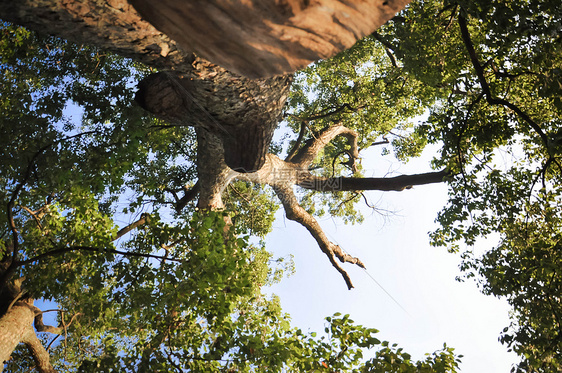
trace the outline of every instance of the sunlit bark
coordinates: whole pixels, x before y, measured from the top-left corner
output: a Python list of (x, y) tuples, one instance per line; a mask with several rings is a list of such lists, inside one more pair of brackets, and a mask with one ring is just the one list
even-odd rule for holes
[(39, 340), (33, 327), (34, 320), (36, 320), (39, 331), (58, 332), (59, 328), (55, 328), (43, 324), (37, 309), (29, 302), (16, 301), (4, 314), (0, 319), (0, 362), (4, 362), (8, 360), (18, 344), (23, 343), (27, 346), (36, 365), (37, 370), (41, 373), (54, 373), (55, 371), (51, 365), (49, 355)]

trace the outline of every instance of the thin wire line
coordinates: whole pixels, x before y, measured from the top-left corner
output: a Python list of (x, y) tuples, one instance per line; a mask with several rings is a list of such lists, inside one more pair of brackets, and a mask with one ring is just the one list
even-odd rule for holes
[(365, 273), (385, 292), (394, 302), (397, 305), (410, 317), (412, 317), (412, 315), (395, 299), (379, 282), (365, 269), (364, 268)]
[[(372, 275), (368, 272), (366, 268), (363, 268), (364, 271), (383, 292), (398, 306), (410, 317), (413, 318), (411, 314), (389, 293)], [(326, 231), (326, 233), (330, 238), (333, 242), (334, 242), (347, 254), (351, 256), (351, 254), (341, 245), (328, 233)]]

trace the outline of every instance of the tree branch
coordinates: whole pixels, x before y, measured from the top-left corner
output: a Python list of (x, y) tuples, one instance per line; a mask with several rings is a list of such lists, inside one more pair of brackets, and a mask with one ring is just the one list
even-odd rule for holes
[(328, 178), (316, 176), (309, 173), (302, 173), (297, 184), (302, 188), (325, 192), (377, 190), (382, 191), (401, 191), (405, 189), (409, 189), (416, 185), (422, 185), (443, 182), (445, 177), (450, 174), (446, 169), (442, 171), (392, 177), (386, 178), (348, 178), (344, 177)]
[(398, 65), (395, 57), (393, 53), (395, 49), (395, 47), (390, 43), (382, 38), (382, 36), (376, 31), (374, 31), (371, 35), (384, 46), (385, 51), (390, 60), (393, 67), (398, 68)]
[(283, 204), (287, 218), (297, 222), (306, 228), (316, 240), (320, 248), (326, 255), (332, 264), (340, 273), (344, 279), (349, 289), (354, 287), (348, 274), (339, 264), (335, 259), (337, 257), (341, 263), (349, 262), (357, 265), (362, 268), (365, 268), (364, 264), (357, 258), (351, 256), (343, 251), (339, 246), (332, 243), (326, 236), (316, 219), (300, 206), (292, 190), (288, 186), (274, 185), (273, 187), (277, 195)]
[(298, 137), (296, 141), (291, 150), (285, 159), (286, 162), (290, 162), (297, 152), (297, 151), (300, 147), (305, 133), (308, 126), (306, 125), (306, 121), (302, 119), (300, 129)]
[(112, 249), (103, 249), (91, 247), (83, 246), (70, 246), (56, 249), (40, 254), (32, 258), (25, 260), (16, 262), (16, 266), (21, 266), (29, 264), (33, 262), (41, 260), (48, 257), (64, 254), (68, 252), (75, 251), (85, 251), (103, 253), (109, 253), (126, 256), (140, 257), (157, 259), (174, 261), (179, 263), (183, 262), (181, 260), (158, 255), (148, 254), (133, 252), (128, 252)]
[(43, 346), (35, 333), (30, 327), (31, 331), (30, 329), (26, 334), (23, 340), (24, 343), (27, 347), (31, 354), (36, 365), (37, 370), (41, 373), (56, 373), (55, 369), (54, 369), (50, 363), (50, 356)]
[(116, 235), (113, 239), (113, 241), (117, 240), (132, 230), (150, 221), (150, 215), (146, 213), (141, 214), (141, 215), (140, 219), (119, 230)]
[(191, 189), (186, 190), (183, 197), (177, 201), (175, 208), (178, 213), (191, 201), (196, 198), (199, 193), (200, 189), (200, 185), (198, 180)]
[(25, 172), (13, 191), (10, 199), (7, 205), (7, 215), (9, 227), (12, 234), (13, 244), (12, 261), (17, 261), (19, 245), (18, 240), (18, 234), (13, 215), (13, 209), (16, 200), (19, 194), (27, 182), (33, 169), (33, 166), (38, 158), (44, 151), (57, 144), (66, 141), (79, 137), (97, 132), (98, 131), (89, 131), (81, 133), (75, 135), (62, 138), (46, 145), (40, 148), (33, 156), (29, 162)]
[(43, 312), (37, 307), (33, 305), (30, 305), (30, 307), (34, 312), (35, 313), (34, 322), (35, 329), (39, 332), (46, 332), (54, 334), (59, 334), (62, 332), (62, 328), (49, 325), (45, 325), (43, 322)]
[(316, 138), (308, 140), (305, 144), (293, 158), (291, 163), (298, 164), (302, 168), (307, 168), (312, 162), (319, 152), (331, 141), (338, 135), (342, 135), (348, 139), (350, 147), (350, 155), (356, 160), (359, 156), (359, 152), (357, 138), (359, 137), (357, 132), (341, 125), (334, 125), (323, 130)]
[(470, 33), (468, 29), (466, 19), (461, 15), (459, 15), (458, 20), (462, 38), (479, 81), (481, 87), (487, 102), (491, 105), (498, 105), (506, 107), (513, 111), (518, 116), (526, 122), (540, 137), (546, 148), (549, 149), (549, 141), (547, 135), (542, 130), (540, 126), (534, 121), (523, 111), (519, 107), (504, 99), (497, 98), (493, 96), (490, 88), (484, 73), (484, 69), (480, 63), (478, 56), (471, 39)]

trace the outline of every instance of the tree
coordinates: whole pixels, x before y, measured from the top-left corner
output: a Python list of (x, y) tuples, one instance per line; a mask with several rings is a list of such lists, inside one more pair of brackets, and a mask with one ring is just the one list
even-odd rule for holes
[[(500, 339), (522, 356), (519, 371), (555, 371), (560, 369), (561, 331), (559, 220), (559, 163), (560, 91), (560, 18), (562, 12), (558, 1), (470, 2), (428, 1), (416, 2), (380, 30), (335, 59), (320, 62), (293, 77), (248, 81), (172, 47), (169, 59), (156, 57), (163, 49), (138, 58), (158, 68), (177, 60), (177, 74), (162, 72), (142, 82), (136, 99), (149, 111), (167, 121), (171, 129), (186, 131), (176, 141), (198, 144), (186, 158), (197, 159), (197, 183), (194, 170), (182, 170), (165, 159), (154, 165), (149, 162), (136, 175), (164, 175), (159, 184), (137, 183), (142, 196), (171, 206), (184, 215), (198, 192), (199, 209), (222, 209), (224, 196), (229, 204), (259, 210), (250, 198), (235, 199), (242, 190), (263, 200), (267, 196), (243, 181), (271, 184), (290, 218), (296, 219), (309, 230), (350, 287), (350, 280), (337, 260), (361, 265), (359, 259), (346, 256), (324, 237), (313, 216), (328, 212), (352, 223), (361, 219), (354, 215), (353, 204), (361, 199), (361, 188), (401, 189), (417, 183), (447, 181), (450, 186), (450, 203), (437, 218), (442, 227), (431, 235), (433, 242), (457, 252), (460, 239), (471, 245), (494, 232), (500, 237), (499, 244), (481, 256), (465, 251), (462, 268), (467, 277), (477, 276), (484, 292), (507, 298), (514, 308), (512, 325), (506, 328)], [(436, 171), (416, 176), (382, 180), (361, 178), (357, 157), (359, 149), (391, 140), (399, 159), (418, 154), (427, 142), (442, 144), (442, 150), (433, 163)], [(282, 113), (296, 137), (284, 161), (275, 151), (268, 153), (269, 139)], [(134, 48), (86, 34), (84, 40), (135, 57)], [(232, 219), (233, 223), (265, 233), (268, 226), (258, 226), (244, 215)], [(426, 112), (429, 117), (416, 125), (413, 118)], [(328, 198), (318, 198), (321, 192), (339, 190)], [(499, 162), (504, 153), (514, 157), (510, 162)], [(195, 135), (186, 130), (186, 124), (195, 126)], [(295, 195), (292, 185), (306, 187)], [(242, 180), (232, 188), (235, 178)], [(282, 106), (288, 96), (288, 107)], [(149, 37), (164, 37), (153, 33)]]
[[(2, 105), (5, 115), (2, 119), (2, 198), (6, 206), (2, 235), (0, 345), (0, 359), (10, 360), (6, 371), (22, 371), (34, 366), (41, 372), (68, 371), (278, 371), (288, 367), (301, 371), (343, 369), (429, 368), (435, 365), (439, 371), (454, 371), (459, 362), (448, 347), (417, 363), (401, 349), (375, 338), (376, 330), (355, 325), (348, 316), (328, 318), (327, 335), (321, 339), (290, 327), (288, 317), (281, 312), (277, 298), (267, 299), (260, 291), (262, 285), (279, 280), (285, 265), (269, 266), (270, 256), (262, 247), (248, 244), (248, 232), (262, 236), (269, 228), (267, 223), (257, 227), (245, 211), (258, 209), (262, 221), (275, 210), (266, 208), (267, 196), (262, 195), (246, 208), (243, 184), (232, 190), (228, 203), (236, 203), (233, 194), (240, 193), (238, 214), (230, 215), (214, 210), (200, 210), (187, 200), (171, 202), (168, 198), (185, 189), (184, 177), (195, 176), (196, 135), (189, 127), (173, 125), (149, 118), (134, 104), (131, 80), (150, 72), (143, 66), (96, 49), (70, 44), (60, 39), (39, 37), (24, 29), (4, 24), (2, 29)], [(58, 327), (44, 325), (44, 312), (34, 304), (37, 299), (56, 301)], [(364, 363), (364, 350), (383, 345)], [(130, 223), (118, 230), (115, 219), (129, 219)], [(55, 333), (55, 338), (39, 340), (37, 333)], [(83, 118), (77, 121), (69, 117), (78, 110)], [(30, 353), (18, 346), (21, 341)], [(55, 343), (62, 334), (65, 340)]]
[[(497, 3), (454, 2), (431, 5), (412, 4), (403, 21), (394, 23), (394, 32), (381, 36), (403, 61), (404, 67), (428, 85), (441, 91), (443, 105), (433, 107), (427, 122), (416, 129), (418, 136), (444, 144), (436, 165), (451, 170), (449, 203), (437, 218), (442, 227), (432, 234), (435, 245), (447, 245), (451, 251), (459, 251), (458, 241), (463, 241), (470, 247), (480, 238), (495, 234), (499, 236), (498, 244), (480, 256), (470, 249), (463, 253), (464, 262), (461, 266), (468, 278), (476, 275), (484, 293), (506, 298), (513, 308), (512, 324), (505, 328), (500, 340), (523, 358), (518, 371), (556, 371), (561, 369), (562, 357), (562, 304), (559, 296), (562, 282), (560, 249), (557, 242), (560, 207), (559, 181), (560, 175), (560, 156), (557, 143), (561, 122), (561, 47), (560, 28), (561, 6), (559, 2), (544, 1)], [(436, 14), (441, 25), (433, 35), (439, 46), (428, 37), (427, 29), (435, 30), (435, 25), (416, 21)]]

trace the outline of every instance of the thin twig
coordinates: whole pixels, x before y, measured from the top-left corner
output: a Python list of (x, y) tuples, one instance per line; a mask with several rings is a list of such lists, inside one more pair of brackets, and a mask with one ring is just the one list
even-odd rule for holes
[(168, 258), (164, 256), (149, 254), (133, 252), (128, 252), (112, 249), (101, 249), (92, 247), (82, 246), (72, 246), (70, 247), (65, 247), (49, 251), (38, 255), (32, 258), (25, 260), (17, 262), (17, 266), (21, 266), (29, 264), (33, 262), (41, 260), (45, 258), (62, 254), (73, 251), (85, 251), (103, 253), (108, 253), (121, 255), (128, 256), (148, 258), (164, 260), (167, 259), (175, 262), (182, 263), (181, 259)]

